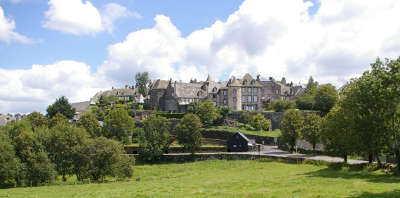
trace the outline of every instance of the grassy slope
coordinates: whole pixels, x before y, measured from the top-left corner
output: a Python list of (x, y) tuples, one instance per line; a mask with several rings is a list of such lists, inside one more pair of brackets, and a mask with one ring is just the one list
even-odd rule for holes
[(240, 132), (244, 134), (253, 135), (263, 136), (272, 137), (280, 137), (281, 135), (281, 131), (278, 129), (277, 129), (273, 131), (254, 131), (243, 129), (233, 127), (223, 126), (216, 126), (214, 127), (204, 129), (207, 130), (213, 130), (229, 132), (233, 133)]
[[(132, 181), (126, 182), (96, 184), (53, 186), (29, 188), (13, 188), (0, 190), (0, 197), (56, 197), (61, 198), (78, 197), (186, 197), (306, 197), (358, 197), (362, 198), (373, 197), (400, 197), (400, 178), (384, 175), (379, 172), (362, 172), (338, 171), (329, 169), (325, 165), (318, 166), (306, 164), (294, 164), (266, 161), (222, 161), (205, 161), (192, 163), (176, 164), (144, 165), (136, 165), (135, 170), (135, 175)], [(140, 181), (134, 180), (140, 177)]]

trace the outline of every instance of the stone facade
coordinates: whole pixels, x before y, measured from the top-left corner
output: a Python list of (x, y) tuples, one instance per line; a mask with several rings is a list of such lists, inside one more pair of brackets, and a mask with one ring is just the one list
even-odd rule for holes
[(214, 106), (226, 106), (234, 110), (262, 111), (265, 106), (272, 101), (280, 99), (290, 100), (294, 100), (298, 97), (304, 94), (304, 89), (301, 85), (294, 86), (293, 83), (286, 83), (286, 79), (284, 78), (280, 81), (275, 81), (272, 77), (267, 80), (261, 79), (259, 74), (255, 80), (250, 74), (245, 74), (242, 79), (238, 79), (233, 76), (228, 81), (218, 82), (213, 81), (209, 75), (206, 81), (197, 82), (196, 80), (192, 80), (188, 83), (174, 81), (156, 80), (150, 87), (150, 105), (152, 109), (163, 111), (176, 112), (185, 112), (187, 109), (187, 105), (193, 102), (209, 99), (214, 102)]

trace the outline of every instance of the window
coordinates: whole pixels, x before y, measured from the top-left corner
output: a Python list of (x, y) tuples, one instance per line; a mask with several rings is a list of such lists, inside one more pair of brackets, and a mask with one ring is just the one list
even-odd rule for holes
[(225, 89), (223, 92), (223, 95), (227, 95), (227, 91)]
[(248, 96), (248, 101), (246, 102), (250, 102), (248, 103), (252, 102), (252, 96)]
[(276, 94), (279, 94), (279, 90), (275, 90)]
[(253, 89), (249, 88), (248, 89), (248, 93), (251, 93), (251, 90)]
[(227, 104), (227, 100), (225, 98), (223, 101), (224, 106), (225, 105)]
[(247, 97), (246, 96), (242, 96), (242, 102), (247, 102), (247, 99), (246, 101)]
[(233, 99), (234, 104), (235, 103), (237, 102), (237, 98), (235, 96)]
[(256, 94), (257, 94), (258, 90), (258, 88), (253, 88), (253, 93)]
[(233, 93), (236, 94), (237, 94), (237, 90), (235, 89), (233, 89)]
[(256, 100), (258, 100), (257, 96), (253, 96), (253, 102), (259, 102)]

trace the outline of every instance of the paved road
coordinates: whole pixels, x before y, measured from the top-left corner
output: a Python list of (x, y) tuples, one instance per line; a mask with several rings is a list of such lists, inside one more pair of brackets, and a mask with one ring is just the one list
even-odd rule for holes
[[(277, 146), (264, 146), (264, 148), (260, 153), (260, 155), (276, 157), (283, 158), (302, 159), (307, 159), (319, 161), (334, 162), (334, 163), (343, 162), (343, 158), (336, 157), (322, 156), (317, 156), (301, 154), (294, 154), (278, 149)], [(348, 163), (351, 164), (363, 164), (368, 163), (368, 161), (358, 160), (350, 160), (349, 158)], [(259, 152), (256, 152), (252, 154), (259, 154)]]

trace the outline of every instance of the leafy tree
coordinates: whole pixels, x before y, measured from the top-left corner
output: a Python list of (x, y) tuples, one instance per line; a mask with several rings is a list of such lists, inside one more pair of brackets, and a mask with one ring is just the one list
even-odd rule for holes
[(200, 105), (201, 103), (197, 101), (189, 103), (188, 108), (187, 106), (187, 110), (189, 113), (198, 114)]
[(104, 136), (110, 138), (118, 140), (124, 143), (125, 144), (129, 143), (129, 136), (132, 132), (134, 128), (134, 121), (129, 115), (126, 109), (122, 108), (114, 107), (106, 116), (104, 120), (104, 129), (103, 127)]
[(92, 179), (96, 181), (102, 180), (103, 181), (106, 176), (114, 176), (122, 178), (125, 177), (131, 177), (133, 173), (132, 166), (134, 162), (134, 158), (132, 158), (126, 155), (123, 155), (125, 152), (122, 144), (114, 140), (108, 139), (104, 137), (98, 137), (94, 139), (89, 139), (85, 144), (80, 146), (75, 153), (74, 157), (75, 161), (75, 173), (80, 180), (90, 177)]
[(351, 119), (349, 118), (349, 114), (345, 112), (343, 108), (339, 105), (335, 105), (327, 115), (322, 119), (321, 124), (321, 139), (325, 147), (325, 150), (335, 153), (339, 154), (344, 157), (344, 162), (347, 163), (347, 156), (353, 152), (354, 152), (356, 146), (358, 141), (353, 130), (352, 123)]
[(43, 147), (38, 140), (31, 131), (24, 131), (14, 138), (14, 142), (16, 153), (22, 163), (24, 163), (26, 167), (26, 177), (28, 185), (37, 185), (39, 184), (53, 181), (55, 179), (56, 173), (54, 168), (54, 164), (51, 163), (46, 152), (43, 151)]
[(200, 104), (198, 112), (198, 116), (199, 116), (202, 123), (207, 126), (211, 125), (220, 115), (218, 113), (217, 108), (216, 108), (211, 100), (208, 99), (206, 100)]
[(250, 124), (253, 128), (259, 131), (263, 130), (268, 131), (271, 126), (271, 122), (264, 117), (261, 113), (259, 113), (253, 116), (251, 121)]
[(12, 185), (16, 185), (19, 179), (20, 172), (22, 171), (21, 165), (22, 165), (19, 160), (15, 154), (15, 151), (10, 139), (6, 133), (5, 131), (0, 130), (0, 185), (4, 185), (7, 186)]
[(35, 131), (35, 129), (40, 128), (38, 127), (48, 126), (48, 120), (45, 116), (38, 112), (33, 112), (29, 114), (28, 113), (27, 118), (30, 122), (32, 126), (32, 130)]
[(310, 75), (308, 82), (306, 86), (306, 94), (313, 95), (314, 95), (318, 88), (318, 82), (314, 81), (313, 77), (311, 76)]
[(92, 137), (98, 137), (102, 135), (101, 128), (101, 127), (98, 121), (94, 115), (89, 111), (82, 115), (79, 121), (79, 126), (83, 127), (89, 134)]
[(304, 125), (301, 134), (302, 138), (312, 144), (313, 150), (314, 151), (315, 151), (316, 143), (317, 145), (320, 141), (320, 129), (321, 117), (318, 115), (313, 113), (311, 114), (307, 114), (304, 118)]
[(317, 110), (321, 111), (324, 115), (328, 113), (331, 108), (335, 105), (338, 100), (338, 92), (334, 86), (330, 84), (326, 84), (321, 86), (317, 89), (317, 90), (315, 94), (315, 110)]
[(69, 119), (72, 119), (75, 113), (75, 109), (69, 104), (68, 100), (65, 96), (61, 96), (63, 97), (58, 98), (52, 105), (48, 106), (47, 111), (47, 115), (50, 119), (58, 113), (60, 113), (62, 114)]
[(145, 98), (148, 94), (148, 85), (150, 82), (149, 73), (147, 72), (138, 72), (140, 73), (136, 73), (135, 77), (137, 88), (138, 86), (139, 92), (139, 93), (143, 95)]
[(284, 112), (283, 121), (282, 119), (281, 126), (281, 131), (282, 135), (281, 138), (283, 142), (288, 144), (292, 150), (293, 150), (296, 144), (298, 138), (301, 133), (303, 127), (304, 119), (302, 114), (300, 110), (289, 109)]
[(51, 128), (60, 123), (68, 123), (68, 118), (63, 115), (64, 114), (58, 113), (57, 114), (53, 116), (53, 117), (49, 119), (49, 128)]
[(77, 147), (84, 144), (88, 135), (86, 131), (82, 128), (79, 128), (75, 126), (72, 126), (68, 123), (59, 123), (50, 129), (50, 136), (46, 143), (46, 149), (52, 162), (55, 163), (57, 172), (59, 172), (62, 176), (64, 181), (66, 181), (66, 175), (73, 174), (74, 172), (74, 153)]
[(152, 114), (143, 122), (144, 126), (143, 131), (139, 136), (139, 146), (140, 148), (139, 153), (141, 157), (145, 160), (152, 161), (160, 159), (164, 151), (168, 145), (170, 136), (169, 131), (170, 125), (167, 119), (163, 117)]
[(193, 155), (195, 151), (196, 151), (200, 149), (201, 145), (201, 140), (202, 136), (201, 131), (202, 123), (201, 125), (200, 119), (197, 115), (190, 113), (184, 116), (180, 122), (180, 123), (175, 126), (175, 130), (177, 133), (177, 137), (179, 144), (183, 145), (185, 151), (191, 152)]
[(241, 123), (248, 124), (251, 122), (252, 118), (252, 116), (249, 112), (245, 111), (243, 112), (242, 112), (240, 116), (240, 120), (239, 120)]
[(13, 139), (17, 136), (24, 131), (30, 131), (32, 130), (32, 126), (29, 120), (25, 119), (20, 121), (14, 122), (7, 126), (8, 129), (5, 130), (8, 131), (9, 136)]
[(92, 112), (95, 116), (97, 120), (102, 121), (103, 121), (106, 114), (104, 110), (101, 108), (97, 106), (92, 106), (90, 110), (90, 112)]
[(294, 108), (295, 106), (293, 102), (286, 100), (275, 100), (270, 103), (269, 108), (272, 109), (277, 112), (284, 112), (285, 110)]
[(297, 108), (301, 110), (312, 110), (314, 109), (315, 101), (313, 95), (310, 94), (306, 94), (296, 99), (295, 104), (296, 102), (296, 108)]

